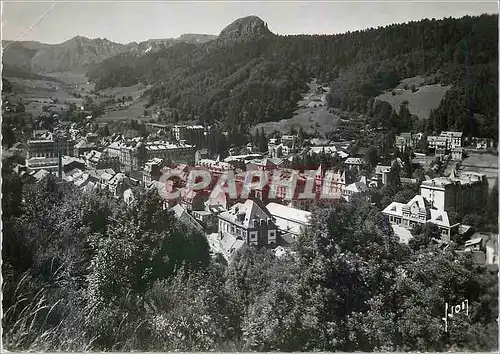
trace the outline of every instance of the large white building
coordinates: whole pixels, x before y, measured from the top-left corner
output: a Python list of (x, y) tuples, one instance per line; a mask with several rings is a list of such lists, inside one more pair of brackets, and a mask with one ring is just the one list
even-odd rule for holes
[(143, 142), (136, 138), (126, 142), (114, 142), (107, 147), (106, 151), (109, 156), (118, 156), (121, 164), (121, 169), (127, 171), (141, 169), (146, 161), (156, 158), (178, 164), (184, 163), (187, 164), (194, 164), (195, 147), (184, 142), (174, 143), (163, 141), (155, 141)]
[(482, 209), (486, 203), (488, 195), (488, 184), (486, 175), (474, 172), (463, 172), (459, 175), (453, 170), (449, 177), (440, 177), (423, 181), (420, 187), (420, 195), (426, 199), (433, 208), (446, 211), (453, 209), (458, 212), (465, 210)]

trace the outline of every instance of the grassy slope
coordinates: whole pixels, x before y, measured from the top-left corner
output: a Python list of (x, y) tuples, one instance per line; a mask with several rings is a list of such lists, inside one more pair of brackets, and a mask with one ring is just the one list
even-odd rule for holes
[[(423, 77), (417, 76), (418, 77), (408, 78), (401, 81), (400, 85), (395, 89), (396, 95), (392, 95), (392, 90), (384, 93), (376, 97), (376, 99), (389, 102), (398, 113), (400, 104), (405, 101), (408, 101), (408, 108), (411, 113), (416, 115), (422, 119), (426, 119), (430, 116), (430, 111), (438, 107), (441, 101), (451, 86), (442, 86), (438, 84), (432, 85), (426, 85), (419, 87), (425, 79)], [(405, 83), (411, 88), (411, 85), (415, 85), (419, 90), (415, 92), (410, 91), (412, 89), (404, 90)]]
[(316, 81), (315, 79), (308, 84), (310, 90), (309, 93), (305, 94), (302, 100), (298, 102), (298, 108), (295, 112), (293, 117), (289, 119), (284, 119), (277, 122), (269, 122), (258, 124), (252, 131), (253, 135), (255, 132), (255, 128), (258, 129), (264, 128), (265, 133), (268, 134), (276, 130), (283, 134), (289, 134), (292, 127), (297, 130), (302, 126), (303, 130), (308, 133), (312, 133), (317, 130), (319, 133), (324, 134), (333, 130), (337, 127), (340, 117), (334, 114), (329, 112), (327, 106), (321, 106), (308, 108), (307, 105), (310, 103), (321, 99), (322, 94), (316, 94)]

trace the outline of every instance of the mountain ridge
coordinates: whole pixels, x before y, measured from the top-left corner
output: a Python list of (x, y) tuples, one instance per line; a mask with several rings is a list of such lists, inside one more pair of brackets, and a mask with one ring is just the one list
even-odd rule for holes
[(50, 44), (34, 41), (16, 41), (6, 40), (2, 41), (4, 63), (19, 70), (42, 73), (69, 71), (82, 69), (106, 59), (129, 51), (137, 55), (142, 55), (148, 52), (153, 52), (168, 48), (178, 43), (185, 43), (200, 44), (217, 38), (217, 36), (205, 34), (186, 33), (176, 38), (151, 39), (137, 43), (133, 42), (125, 44), (114, 42), (106, 38), (93, 38), (77, 35), (63, 42), (55, 44)]

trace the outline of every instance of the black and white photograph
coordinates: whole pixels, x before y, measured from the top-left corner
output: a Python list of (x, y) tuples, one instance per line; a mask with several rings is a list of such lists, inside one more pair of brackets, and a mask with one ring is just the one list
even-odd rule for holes
[(498, 259), (499, 219), (498, 166), (499, 110), (499, 3), (495, 1), (92, 1), (11, 1), (1, 1), (1, 136), (2, 320), (1, 351), (19, 352), (499, 352), (499, 286)]

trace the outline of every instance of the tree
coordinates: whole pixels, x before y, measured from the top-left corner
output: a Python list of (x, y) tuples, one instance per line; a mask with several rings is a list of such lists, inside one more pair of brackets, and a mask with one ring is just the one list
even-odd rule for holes
[(174, 123), (178, 123), (180, 119), (179, 114), (177, 111), (178, 110), (174, 110), (172, 113), (172, 119)]
[(17, 113), (21, 113), (25, 112), (25, 107), (23, 103), (22, 102), (18, 102), (16, 106), (16, 111)]
[(266, 135), (263, 128), (261, 128), (260, 133), (258, 136), (258, 148), (260, 152), (264, 152), (267, 151), (267, 147), (268, 143)]
[(300, 141), (303, 141), (305, 137), (305, 133), (303, 129), (302, 124), (299, 128), (298, 134)]
[(8, 148), (10, 148), (15, 142), (15, 135), (13, 130), (11, 126), (7, 126), (4, 124), (2, 124), (2, 145)]
[(162, 110), (161, 110), (159, 115), (159, 119), (160, 121), (165, 122), (167, 121), (167, 117), (166, 113)]
[(498, 212), (499, 208), (498, 206), (499, 202), (498, 185), (498, 180), (496, 180), (494, 185), (492, 189), (489, 194), (487, 204), (487, 214), (490, 219), (494, 225), (498, 225)]
[(371, 170), (377, 166), (378, 162), (378, 152), (376, 147), (372, 146), (370, 146), (367, 150), (365, 154), (365, 160), (369, 165)]
[(398, 116), (399, 116), (399, 123), (398, 125), (402, 131), (409, 131), (411, 132), (413, 128), (412, 123), (412, 116), (406, 104), (401, 104)]
[(110, 135), (109, 128), (108, 124), (106, 123), (102, 128), (102, 136), (107, 137)]
[[(370, 204), (362, 200), (356, 200), (352, 203), (341, 203), (333, 207), (318, 210), (312, 215), (311, 225), (298, 240), (299, 265), (303, 271), (303, 279), (313, 290), (304, 304), (311, 314), (308, 322), (316, 328), (317, 334), (309, 342), (312, 347), (330, 350), (337, 348), (342, 351), (352, 347), (360, 347), (353, 343), (353, 339), (349, 334), (348, 318), (356, 313), (366, 312), (369, 298), (378, 294), (382, 294), (391, 287), (395, 261), (400, 255), (398, 244), (390, 229), (385, 226), (384, 219)], [(385, 261), (381, 263), (375, 262), (364, 263), (370, 256)], [(336, 299), (345, 299), (341, 305)], [(370, 250), (366, 247), (370, 244)]]

